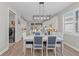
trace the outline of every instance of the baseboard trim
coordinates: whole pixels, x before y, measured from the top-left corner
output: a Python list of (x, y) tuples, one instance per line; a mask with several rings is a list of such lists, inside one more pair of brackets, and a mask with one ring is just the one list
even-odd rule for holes
[(8, 50), (8, 46), (7, 48), (1, 51), (0, 54), (1, 55)]
[(69, 44), (65, 42), (63, 43), (76, 51), (78, 51), (79, 53), (79, 49), (76, 48)]

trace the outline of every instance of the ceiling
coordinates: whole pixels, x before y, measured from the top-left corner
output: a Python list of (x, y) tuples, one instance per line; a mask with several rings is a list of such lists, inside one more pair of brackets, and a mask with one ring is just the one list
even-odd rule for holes
[[(16, 11), (28, 21), (33, 21), (33, 15), (38, 15), (39, 13), (39, 3), (37, 2), (9, 2), (10, 6), (16, 9)], [(72, 4), (72, 2), (45, 2), (44, 5), (44, 14), (47, 15), (52, 15), (52, 16), (57, 13), (61, 11), (65, 8)], [(40, 21), (40, 20), (39, 19), (39, 21)]]

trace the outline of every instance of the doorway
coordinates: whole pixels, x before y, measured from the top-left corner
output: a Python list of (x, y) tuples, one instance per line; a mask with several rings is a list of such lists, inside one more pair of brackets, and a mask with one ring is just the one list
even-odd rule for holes
[(9, 45), (11, 45), (15, 43), (15, 17), (16, 15), (13, 11), (9, 10)]

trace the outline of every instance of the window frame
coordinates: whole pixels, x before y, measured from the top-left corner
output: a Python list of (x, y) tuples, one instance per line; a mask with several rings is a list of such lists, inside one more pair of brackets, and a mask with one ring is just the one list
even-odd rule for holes
[[(64, 27), (63, 25), (63, 30), (64, 32), (68, 32), (70, 31), (66, 31), (65, 27), (66, 29), (65, 24), (66, 26), (65, 22), (66, 24), (66, 19), (65, 21), (66, 17), (65, 15), (69, 13), (73, 13), (75, 15), (71, 16), (66, 16), (70, 18), (71, 17), (73, 17), (73, 20), (76, 22), (73, 22), (73, 23), (75, 27), (74, 28), (74, 33), (79, 33), (79, 13), (78, 14), (78, 21), (76, 21), (76, 16), (77, 18), (76, 11), (78, 11), (79, 12), (79, 8), (72, 10), (65, 13), (64, 12), (63, 18), (64, 19), (63, 22)], [(70, 22), (69, 21), (69, 23), (70, 23)]]

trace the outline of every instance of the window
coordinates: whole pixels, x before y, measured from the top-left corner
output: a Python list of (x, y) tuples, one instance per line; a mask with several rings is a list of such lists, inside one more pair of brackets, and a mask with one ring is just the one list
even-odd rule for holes
[(74, 10), (69, 12), (65, 14), (64, 15), (64, 31), (67, 32), (79, 32), (79, 11), (78, 10)]
[(79, 10), (77, 10), (76, 13), (76, 32), (79, 32)]

